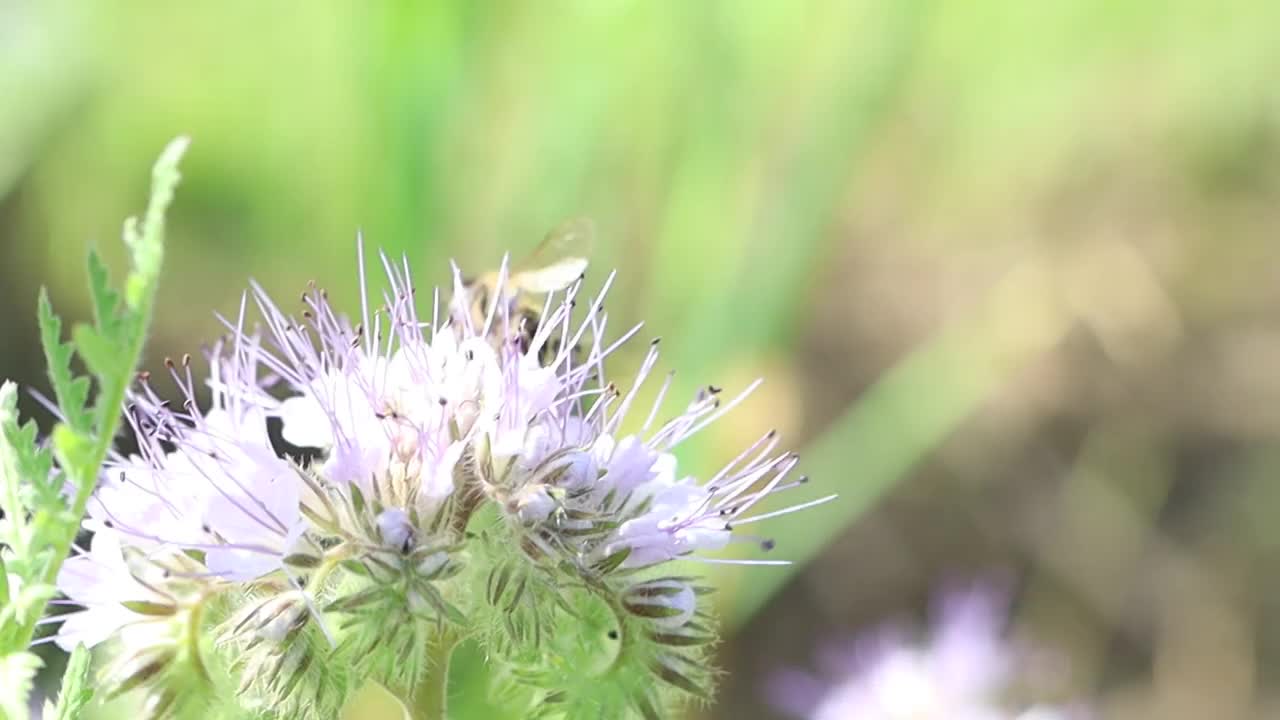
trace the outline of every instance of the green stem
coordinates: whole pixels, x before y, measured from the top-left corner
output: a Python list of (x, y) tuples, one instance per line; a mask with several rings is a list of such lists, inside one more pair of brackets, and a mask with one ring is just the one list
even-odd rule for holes
[[(133, 267), (125, 282), (124, 298), (127, 309), (122, 317), (113, 320), (128, 324), (126, 340), (119, 349), (127, 369), (117, 377), (98, 377), (100, 397), (95, 402), (96, 425), (91, 448), (70, 467), (63, 467), (77, 489), (69, 512), (74, 519), (52, 543), (51, 561), (46, 565), (39, 583), (53, 585), (75, 539), (102, 466), (112, 445), (119, 425), (126, 392), (142, 354), (153, 311), (161, 259), (163, 255), (163, 230), (164, 216), (178, 181), (177, 163), (187, 146), (187, 138), (179, 138), (168, 145), (153, 168), (152, 191), (141, 227), (131, 218), (125, 225), (125, 241), (131, 251)], [(37, 619), (45, 614), (42, 606), (19, 629), (16, 646), (22, 649), (30, 645)], [(54, 431), (69, 431), (65, 426)]]
[(418, 688), (413, 698), (412, 713), (414, 720), (447, 720), (448, 682), (451, 656), (460, 639), (460, 634), (447, 628), (442, 634), (437, 645), (432, 648), (430, 656), (430, 668), (424, 681)]

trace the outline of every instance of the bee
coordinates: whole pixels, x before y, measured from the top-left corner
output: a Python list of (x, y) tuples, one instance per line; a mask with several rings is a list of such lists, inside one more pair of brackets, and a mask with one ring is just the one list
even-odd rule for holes
[[(499, 289), (500, 272), (494, 271), (465, 282), (472, 324), (476, 327), (482, 327), (498, 301), (508, 303), (509, 317), (518, 348), (523, 352), (530, 347), (539, 327), (543, 305), (540, 296), (567, 288), (582, 276), (588, 264), (587, 256), (594, 241), (594, 222), (585, 218), (575, 218), (562, 223), (548, 233), (530, 255), (513, 266)], [(540, 361), (544, 364), (557, 354), (558, 345), (549, 341), (540, 351)]]

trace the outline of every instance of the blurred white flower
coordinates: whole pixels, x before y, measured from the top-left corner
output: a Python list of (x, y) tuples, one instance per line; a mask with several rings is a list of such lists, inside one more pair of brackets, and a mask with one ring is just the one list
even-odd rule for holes
[(820, 657), (821, 676), (793, 670), (776, 675), (768, 689), (776, 707), (794, 716), (808, 720), (1082, 720), (1085, 716), (1080, 708), (1017, 705), (1012, 692), (1024, 678), (1026, 655), (1005, 638), (1004, 628), (1007, 603), (1002, 594), (985, 585), (945, 595), (928, 639), (914, 643), (899, 628), (885, 628), (857, 640), (849, 646), (830, 649)]

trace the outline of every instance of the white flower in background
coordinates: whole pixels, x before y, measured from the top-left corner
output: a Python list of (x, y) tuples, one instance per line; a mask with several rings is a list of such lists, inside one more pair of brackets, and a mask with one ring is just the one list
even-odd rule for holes
[(769, 689), (774, 704), (792, 716), (809, 720), (1082, 720), (1088, 716), (1079, 708), (1016, 703), (1013, 692), (1026, 678), (1028, 656), (1005, 638), (1007, 599), (989, 587), (976, 586), (965, 591), (948, 594), (943, 599), (930, 636), (916, 642), (898, 628), (887, 628), (870, 634), (846, 646), (829, 648), (820, 658), (820, 675), (791, 670), (774, 677)]

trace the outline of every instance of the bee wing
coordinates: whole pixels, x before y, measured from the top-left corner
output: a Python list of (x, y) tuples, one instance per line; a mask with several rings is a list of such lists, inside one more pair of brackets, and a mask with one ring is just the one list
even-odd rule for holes
[(521, 262), (513, 278), (513, 285), (531, 293), (545, 293), (563, 289), (575, 281), (586, 269), (591, 247), (594, 243), (595, 229), (593, 221), (586, 218), (575, 218), (561, 224), (548, 233), (527, 259)]

